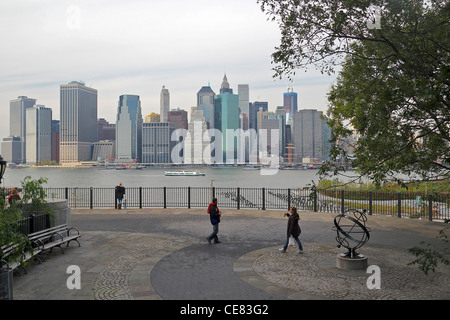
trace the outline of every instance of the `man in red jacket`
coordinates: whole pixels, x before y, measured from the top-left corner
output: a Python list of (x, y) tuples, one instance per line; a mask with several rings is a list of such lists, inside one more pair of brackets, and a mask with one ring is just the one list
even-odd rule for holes
[(207, 211), (210, 216), (210, 220), (212, 225), (213, 225), (213, 231), (207, 238), (207, 240), (210, 244), (212, 239), (214, 239), (214, 243), (220, 243), (220, 242), (217, 235), (219, 230), (219, 226), (221, 214), (217, 206), (217, 200), (218, 199), (214, 198), (208, 207)]

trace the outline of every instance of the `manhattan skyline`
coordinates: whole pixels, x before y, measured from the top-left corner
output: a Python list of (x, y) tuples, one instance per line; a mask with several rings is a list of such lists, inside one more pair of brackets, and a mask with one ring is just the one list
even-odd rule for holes
[[(38, 1), (21, 0), (0, 3), (0, 27), (9, 32), (0, 34), (0, 40), (9, 49), (0, 52), (0, 60), (3, 64), (0, 85), (0, 112), (9, 120), (9, 102), (20, 96), (36, 99), (36, 103), (52, 109), (54, 119), (60, 119), (59, 108), (59, 86), (73, 81), (84, 81), (87, 86), (98, 90), (98, 116), (114, 124), (118, 97), (124, 94), (140, 95), (143, 116), (151, 112), (160, 113), (160, 93), (163, 85), (170, 91), (170, 107), (187, 110), (196, 105), (198, 90), (209, 85), (218, 94), (225, 73), (232, 89), (237, 92), (239, 84), (249, 84), (249, 102), (267, 101), (271, 112), (283, 104), (283, 93), (291, 86), (298, 95), (298, 109), (315, 109), (326, 112), (327, 106), (326, 94), (336, 77), (324, 75), (313, 69), (298, 71), (292, 82), (282, 79), (272, 78), (274, 74), (271, 55), (280, 41), (280, 32), (276, 23), (268, 20), (255, 1), (173, 1), (169, 2), (159, 1), (79, 1), (75, 2), (48, 0)], [(9, 122), (4, 120), (0, 127), (0, 137), (9, 137)]]

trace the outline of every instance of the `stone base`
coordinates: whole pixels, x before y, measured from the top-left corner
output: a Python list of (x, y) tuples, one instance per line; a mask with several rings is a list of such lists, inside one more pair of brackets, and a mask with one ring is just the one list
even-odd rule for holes
[(347, 270), (366, 270), (368, 266), (368, 258), (363, 256), (355, 258), (350, 258), (346, 256), (340, 255), (338, 255), (336, 261), (336, 266), (338, 269)]

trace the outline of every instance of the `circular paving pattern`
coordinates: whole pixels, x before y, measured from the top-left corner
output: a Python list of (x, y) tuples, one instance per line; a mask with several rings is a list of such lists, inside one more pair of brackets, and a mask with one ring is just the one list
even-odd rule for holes
[(234, 268), (235, 272), (245, 281), (262, 289), (280, 293), (286, 297), (294, 299), (369, 299), (373, 300), (378, 299), (400, 300), (407, 299), (450, 299), (450, 267), (439, 265), (435, 273), (423, 274), (416, 265), (408, 266), (409, 262), (413, 261), (414, 257), (406, 251), (369, 246), (364, 247), (360, 250), (368, 259), (368, 265), (377, 265), (380, 269), (381, 289), (368, 289), (368, 281), (373, 274), (363, 270), (349, 271), (336, 269), (336, 256), (343, 252), (334, 245), (327, 245), (306, 243), (304, 254), (297, 254), (297, 248), (289, 248), (286, 254), (279, 252), (278, 247), (267, 248), (255, 251), (245, 255), (236, 261)]
[(173, 241), (169, 239), (164, 239), (153, 237), (145, 237), (144, 239), (137, 236), (129, 239), (124, 246), (123, 254), (117, 257), (105, 267), (97, 276), (93, 289), (94, 300), (124, 300), (147, 299), (160, 299), (151, 284), (150, 277), (151, 271), (155, 264), (164, 256), (185, 246), (182, 242)]

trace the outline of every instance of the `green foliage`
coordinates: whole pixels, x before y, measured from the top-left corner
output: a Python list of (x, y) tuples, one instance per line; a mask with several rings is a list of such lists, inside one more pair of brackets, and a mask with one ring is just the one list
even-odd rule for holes
[[(450, 80), (449, 49), (450, 28), (449, 24), (450, 2), (442, 0), (398, 0), (394, 1), (372, 0), (259, 0), (262, 10), (278, 23), (281, 31), (281, 43), (272, 55), (275, 76), (291, 78), (299, 69), (305, 70), (312, 65), (324, 73), (333, 73), (338, 65), (340, 70), (336, 85), (332, 87), (328, 97), (330, 105), (327, 114), (328, 124), (332, 127), (334, 147), (331, 151), (332, 162), (320, 169), (322, 176), (331, 172), (337, 175), (341, 160), (348, 158), (347, 145), (353, 144), (352, 154), (357, 158), (352, 163), (359, 175), (366, 177), (379, 184), (401, 174), (425, 180), (437, 179), (450, 170), (445, 164), (450, 164), (450, 107), (448, 98)], [(371, 6), (376, 6), (380, 11), (380, 28), (370, 28), (367, 22), (376, 19)]]
[(22, 218), (21, 210), (19, 205), (14, 205), (8, 206), (5, 201), (3, 197), (0, 200), (0, 247), (12, 244), (16, 244), (13, 250), (6, 258), (2, 249), (0, 248), (0, 258), (8, 262), (13, 261), (21, 261), (24, 250), (29, 246), (29, 242), (27, 237), (22, 234), (18, 231), (16, 221)]
[(46, 202), (46, 192), (43, 186), (48, 180), (42, 177), (34, 181), (30, 176), (26, 176), (22, 182), (22, 204), (26, 204), (25, 209), (27, 212), (31, 212), (35, 213), (38, 212), (42, 212), (47, 213), (51, 215), (53, 212)]
[(407, 264), (412, 265), (417, 264), (422, 272), (427, 275), (431, 270), (434, 274), (439, 263), (446, 265), (450, 264), (448, 257), (449, 254), (448, 239), (446, 232), (450, 228), (448, 227), (440, 231), (437, 238), (443, 241), (446, 246), (441, 250), (433, 247), (428, 243), (422, 242), (420, 243), (426, 247), (414, 247), (409, 249), (409, 252), (418, 258)]
[(47, 178), (41, 178), (33, 181), (30, 176), (26, 176), (22, 182), (22, 196), (21, 200), (14, 202), (9, 206), (3, 197), (0, 197), (0, 246), (15, 244), (14, 249), (12, 253), (5, 258), (3, 253), (0, 248), (0, 257), (8, 262), (11, 261), (21, 261), (23, 264), (22, 257), (23, 252), (31, 248), (28, 238), (19, 231), (17, 221), (22, 219), (24, 212), (31, 213), (35, 213), (39, 212), (43, 213), (47, 213), (51, 216), (54, 215), (52, 210), (45, 201), (46, 193), (42, 185), (47, 182)]

